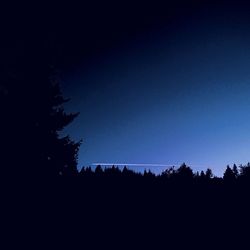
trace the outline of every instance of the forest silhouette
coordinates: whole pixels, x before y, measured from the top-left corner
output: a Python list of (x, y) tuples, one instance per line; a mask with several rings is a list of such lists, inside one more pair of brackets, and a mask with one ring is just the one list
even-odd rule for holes
[[(180, 230), (186, 235), (200, 235), (200, 228), (207, 229), (212, 227), (215, 236), (230, 229), (247, 218), (250, 186), (250, 164), (237, 166), (226, 167), (223, 177), (214, 176), (211, 169), (199, 172), (195, 172), (184, 163), (178, 168), (168, 168), (160, 174), (156, 175), (150, 171), (136, 172), (125, 166), (121, 169), (116, 166), (105, 168), (99, 165), (94, 169), (85, 165), (79, 172), (77, 168), (78, 152), (81, 142), (75, 142), (68, 136), (61, 136), (60, 132), (77, 117), (78, 113), (68, 114), (64, 111), (63, 104), (67, 101), (61, 93), (57, 77), (53, 68), (34, 65), (24, 70), (10, 72), (2, 78), (0, 93), (4, 117), (2, 124), (4, 133), (2, 140), (3, 145), (2, 160), (2, 175), (5, 180), (3, 187), (8, 190), (5, 195), (7, 201), (3, 204), (11, 204), (6, 209), (11, 215), (7, 225), (13, 225), (20, 232), (24, 230), (23, 225), (32, 228), (46, 229), (43, 233), (36, 234), (35, 231), (29, 230), (29, 237), (41, 244), (49, 240), (56, 245), (59, 241), (63, 245), (69, 244), (70, 250), (73, 244), (92, 244), (119, 241), (126, 245), (131, 239), (125, 239), (129, 229), (129, 235), (143, 235), (143, 240), (138, 240), (139, 248), (148, 244), (146, 237), (154, 239), (160, 237), (170, 242)], [(235, 215), (236, 211), (240, 212), (241, 218)], [(20, 240), (23, 240), (23, 234), (19, 232)]]

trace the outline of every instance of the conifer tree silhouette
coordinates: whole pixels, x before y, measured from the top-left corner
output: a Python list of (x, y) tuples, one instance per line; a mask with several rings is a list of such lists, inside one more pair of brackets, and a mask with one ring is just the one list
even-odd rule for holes
[(8, 113), (12, 115), (8, 120), (9, 132), (8, 139), (11, 144), (15, 141), (15, 147), (9, 152), (12, 156), (12, 160), (10, 168), (14, 169), (14, 174), (25, 177), (37, 175), (37, 177), (41, 176), (72, 175), (77, 174), (77, 158), (79, 147), (81, 143), (72, 141), (69, 136), (61, 137), (60, 132), (77, 117), (78, 113), (68, 114), (64, 112), (63, 104), (68, 100), (64, 99), (61, 92), (55, 71), (52, 67), (46, 66), (39, 64), (33, 65), (30, 63), (13, 71), (8, 79), (9, 86), (8, 105)]
[(237, 168), (236, 164), (234, 164), (232, 170), (236, 178), (240, 175), (239, 174), (238, 167)]
[(55, 79), (49, 78), (47, 85), (47, 89), (45, 92), (47, 99), (47, 106), (44, 115), (39, 117), (36, 121), (38, 135), (42, 135), (45, 137), (40, 139), (43, 141), (43, 148), (39, 151), (43, 153), (41, 161), (45, 165), (41, 168), (45, 170), (44, 166), (48, 167), (47, 171), (46, 169), (47, 174), (60, 175), (73, 175), (77, 174), (77, 159), (79, 147), (81, 142), (76, 143), (71, 140), (69, 136), (61, 137), (59, 133), (61, 131), (77, 117), (79, 113), (70, 114), (66, 114), (62, 105), (69, 100), (63, 98), (62, 94), (59, 87), (59, 83)]
[(224, 173), (223, 178), (226, 183), (232, 183), (236, 178), (236, 177), (233, 171), (230, 167), (229, 164), (226, 168), (225, 172)]
[(189, 181), (193, 179), (194, 175), (192, 169), (189, 167), (184, 163), (177, 169), (176, 175), (178, 179), (178, 180), (183, 181)]
[(209, 168), (207, 168), (205, 175), (207, 179), (211, 179), (213, 176), (212, 170)]

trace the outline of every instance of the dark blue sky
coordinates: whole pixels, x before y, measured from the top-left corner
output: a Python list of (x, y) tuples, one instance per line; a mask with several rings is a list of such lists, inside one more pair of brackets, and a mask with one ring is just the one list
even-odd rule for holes
[(77, 139), (83, 138), (84, 142), (81, 148), (79, 158), (79, 167), (96, 162), (177, 164), (185, 162), (198, 170), (211, 167), (216, 175), (220, 175), (225, 168), (226, 164), (240, 163), (244, 164), (249, 161), (250, 131), (250, 33), (249, 6), (241, 6), (233, 5), (206, 5), (196, 8), (191, 6), (191, 10), (185, 6), (168, 20), (151, 22), (146, 32), (135, 32), (128, 38), (122, 39), (101, 51), (98, 55), (91, 56), (66, 73), (63, 78), (63, 92), (73, 100), (65, 107), (70, 111), (80, 111), (80, 115), (77, 119), (65, 132), (70, 134)]

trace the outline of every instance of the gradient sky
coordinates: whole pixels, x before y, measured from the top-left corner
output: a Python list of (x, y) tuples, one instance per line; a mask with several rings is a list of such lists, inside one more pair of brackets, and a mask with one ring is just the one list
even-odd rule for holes
[[(167, 20), (150, 19), (150, 27), (142, 32), (135, 31), (129, 38), (124, 34), (120, 36), (122, 39), (101, 51), (98, 56), (94, 55), (73, 67), (64, 74), (62, 86), (65, 95), (71, 97), (71, 101), (66, 106), (67, 111), (80, 111), (80, 116), (64, 131), (76, 139), (83, 138), (84, 142), (81, 147), (79, 157), (79, 167), (96, 162), (135, 163), (180, 164), (184, 161), (198, 171), (210, 167), (216, 175), (221, 175), (227, 164), (244, 164), (250, 161), (250, 46), (250, 29), (249, 6), (231, 4), (211, 5), (204, 5), (200, 6), (196, 5), (190, 8), (184, 7)], [(109, 34), (102, 39), (108, 39)]]

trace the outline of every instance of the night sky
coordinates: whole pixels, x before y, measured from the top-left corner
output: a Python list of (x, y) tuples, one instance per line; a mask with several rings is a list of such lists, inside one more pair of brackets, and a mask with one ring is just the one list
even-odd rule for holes
[(80, 111), (80, 116), (64, 131), (77, 140), (83, 139), (79, 157), (79, 167), (99, 162), (110, 163), (156, 164), (177, 165), (185, 162), (196, 170), (212, 168), (215, 174), (221, 175), (227, 164), (244, 164), (250, 161), (250, 32), (250, 5), (245, 1), (166, 1), (164, 5), (134, 1), (133, 3), (117, 1), (103, 4), (99, 2), (77, 6), (58, 5), (42, 8), (32, 12), (32, 17), (40, 15), (39, 24), (35, 24), (24, 14), (29, 11), (21, 13), (27, 23), (32, 24), (30, 28), (22, 32), (24, 39), (19, 37), (14, 39), (13, 46), (18, 55), (27, 53), (19, 48), (25, 46), (39, 54), (46, 55), (60, 70), (64, 95), (72, 99), (66, 106), (66, 111)]

